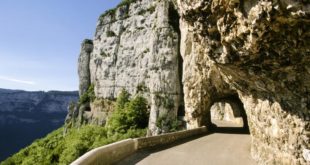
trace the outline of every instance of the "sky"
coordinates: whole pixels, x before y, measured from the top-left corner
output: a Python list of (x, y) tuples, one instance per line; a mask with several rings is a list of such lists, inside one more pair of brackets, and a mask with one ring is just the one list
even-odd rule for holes
[(78, 90), (78, 83), (77, 64), (81, 43), (86, 38), (92, 39), (94, 35), (98, 18), (105, 11), (116, 6), (122, 0), (0, 0), (0, 88), (13, 89), (19, 89), (31, 91), (43, 91), (56, 90), (67, 91)]

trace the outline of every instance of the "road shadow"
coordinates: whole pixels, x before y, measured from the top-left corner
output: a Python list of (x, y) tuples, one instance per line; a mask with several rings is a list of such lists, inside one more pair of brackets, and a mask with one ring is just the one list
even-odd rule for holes
[(144, 159), (152, 154), (180, 145), (195, 140), (204, 136), (210, 135), (216, 133), (235, 134), (249, 134), (249, 132), (247, 128), (241, 127), (218, 127), (215, 125), (213, 125), (208, 133), (203, 134), (179, 140), (173, 143), (165, 145), (157, 146), (137, 151), (137, 152), (130, 156), (115, 164), (116, 165), (133, 165), (138, 163)]
[(249, 128), (247, 124), (246, 124), (242, 126), (237, 126), (233, 124), (226, 124), (224, 125), (220, 124), (216, 124), (212, 123), (210, 127), (210, 132), (213, 133), (217, 133), (234, 134), (250, 134)]
[(241, 127), (214, 127), (209, 131), (212, 133), (218, 133), (233, 134), (250, 134), (249, 130), (245, 128)]
[(207, 135), (209, 135), (212, 133), (206, 133), (204, 134), (198, 135), (191, 137), (179, 140), (173, 143), (165, 145), (159, 146), (157, 146), (141, 150), (138, 151), (132, 155), (115, 164), (116, 165), (132, 165), (136, 164), (152, 154), (174, 147), (197, 139)]

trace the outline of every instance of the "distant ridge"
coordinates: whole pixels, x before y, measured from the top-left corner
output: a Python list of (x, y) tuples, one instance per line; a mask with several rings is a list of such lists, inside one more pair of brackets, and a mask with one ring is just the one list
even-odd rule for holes
[(42, 137), (63, 125), (65, 117), (67, 114), (67, 108), (70, 102), (76, 102), (78, 99), (78, 91), (55, 91), (55, 90), (44, 92), (46, 91), (36, 91), (14, 90), (0, 88), (0, 132), (2, 132), (0, 135), (0, 161), (1, 161), (33, 142), (34, 140)]

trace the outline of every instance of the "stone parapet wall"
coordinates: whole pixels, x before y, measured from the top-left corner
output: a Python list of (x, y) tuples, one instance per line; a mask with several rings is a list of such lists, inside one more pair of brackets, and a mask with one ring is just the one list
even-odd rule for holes
[(183, 139), (197, 135), (200, 135), (208, 132), (206, 127), (203, 127), (194, 129), (190, 130), (186, 130), (172, 133), (169, 133), (161, 135), (134, 139), (136, 140), (138, 145), (138, 149), (142, 149), (150, 147), (159, 146), (172, 143), (177, 141), (178, 140)]
[(121, 160), (132, 154), (136, 151), (136, 142), (132, 139), (128, 139), (114, 143), (101, 147), (94, 149), (88, 152), (81, 157), (75, 161), (70, 165), (84, 165), (88, 164), (95, 165), (105, 165), (112, 164)]
[(94, 165), (105, 164), (114, 164), (136, 152), (138, 150), (156, 146), (167, 145), (178, 141), (179, 140), (191, 137), (198, 135), (202, 135), (207, 133), (208, 131), (206, 127), (201, 127), (191, 130), (187, 130), (155, 136), (142, 138), (128, 139), (101, 147), (92, 150), (88, 152), (76, 160), (70, 165), (81, 165), (90, 164)]

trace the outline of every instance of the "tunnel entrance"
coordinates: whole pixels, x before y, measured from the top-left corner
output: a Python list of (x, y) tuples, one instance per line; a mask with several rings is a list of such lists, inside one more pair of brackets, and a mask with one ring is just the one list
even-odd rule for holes
[(239, 98), (238, 99), (238, 95), (234, 95), (219, 99), (215, 101), (214, 101), (209, 111), (211, 119), (211, 128), (212, 132), (229, 133), (240, 133), (249, 134), (248, 120), (247, 119), (246, 113), (244, 109), (243, 104)]

